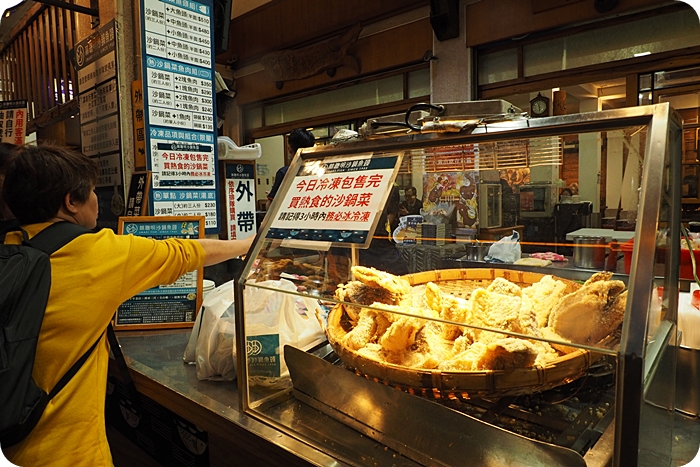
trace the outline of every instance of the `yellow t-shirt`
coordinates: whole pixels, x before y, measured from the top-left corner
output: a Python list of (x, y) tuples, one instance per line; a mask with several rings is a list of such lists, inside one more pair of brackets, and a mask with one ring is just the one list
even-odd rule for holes
[[(95, 350), (75, 376), (49, 403), (36, 427), (20, 444), (2, 450), (11, 463), (24, 467), (50, 466), (55, 467), (89, 467), (112, 466), (112, 460), (106, 436), (104, 415), (109, 348), (105, 333), (106, 328), (119, 305), (134, 295), (157, 285), (171, 283), (183, 274), (203, 266), (205, 254), (200, 244), (193, 240), (171, 239), (158, 241), (141, 237), (117, 235), (107, 228), (97, 233), (80, 236), (52, 255), (50, 260), (52, 282), (48, 303), (38, 341), (33, 376), (38, 385), (48, 393), (71, 366), (103, 335)], [(23, 227), (31, 237), (50, 224), (35, 224)], [(19, 236), (13, 233), (7, 236), (6, 243), (19, 243)]]

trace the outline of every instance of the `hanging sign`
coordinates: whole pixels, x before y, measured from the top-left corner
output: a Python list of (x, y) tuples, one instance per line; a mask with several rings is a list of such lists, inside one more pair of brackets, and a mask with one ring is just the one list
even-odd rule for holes
[(274, 215), (267, 237), (274, 238), (358, 244), (367, 244), (371, 239), (371, 232), (375, 226), (379, 214), (383, 208), (400, 163), (398, 155), (375, 157), (367, 155), (348, 158), (329, 157), (319, 160), (304, 160), (298, 171), (289, 190), (285, 193), (281, 207)]
[(100, 217), (98, 221), (98, 227), (102, 228), (106, 227), (117, 230), (118, 216), (123, 213), (124, 199), (124, 183), (122, 169), (119, 91), (116, 45), (117, 27), (114, 19), (84, 39), (79, 41), (70, 52), (70, 58), (77, 72), (77, 88), (80, 120), (81, 148), (82, 153), (92, 158), (98, 164), (98, 177), (96, 183), (96, 192), (99, 202)]
[[(184, 274), (172, 284), (158, 286), (145, 291), (131, 298), (119, 306), (115, 318), (115, 329), (156, 328), (171, 328), (192, 327), (196, 314), (201, 305), (203, 269)], [(171, 238), (197, 239), (204, 237), (203, 217), (171, 217), (144, 216), (140, 217), (119, 217), (118, 234), (128, 234), (161, 240)]]
[(186, 1), (178, 0), (141, 0), (143, 59), (143, 101), (144, 107), (146, 164), (152, 175), (150, 202), (153, 214), (160, 216), (188, 215), (205, 217), (206, 233), (219, 233), (218, 219), (217, 132), (215, 117), (215, 86), (213, 26), (213, 0)]

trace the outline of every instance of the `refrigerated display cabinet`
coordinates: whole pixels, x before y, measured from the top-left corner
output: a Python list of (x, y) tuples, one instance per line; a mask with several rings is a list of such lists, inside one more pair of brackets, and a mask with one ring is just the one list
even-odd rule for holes
[[(503, 101), (430, 105), (415, 124), (391, 121), (369, 121), (361, 134), (344, 142), (298, 151), (262, 224), (235, 289), (238, 376), (241, 410), (348, 465), (439, 465), (656, 466), (672, 464), (679, 277), (682, 135), (680, 118), (668, 104), (532, 119)], [(418, 175), (444, 184), (423, 196), (438, 206), (445, 198), (463, 209), (472, 193), (460, 189), (478, 182), (483, 170), (558, 168), (566, 141), (576, 141), (582, 165), (600, 160), (600, 148), (618, 146), (639, 183), (631, 272), (604, 278), (605, 311), (624, 287), (627, 294), (620, 325), (574, 342), (561, 336), (564, 328), (586, 328), (582, 314), (560, 314), (558, 328), (545, 316), (543, 325), (497, 323), (497, 319), (476, 321), (457, 316), (456, 309), (475, 317), (474, 302), (492, 312), (500, 306), (526, 308), (523, 289), (551, 273), (572, 295), (598, 271), (564, 267), (534, 271), (511, 265), (484, 264), (478, 268), (453, 268), (402, 275), (405, 281), (396, 280), (398, 258), (388, 238), (401, 228), (389, 229), (385, 210), (393, 201), (392, 185), (399, 167), (409, 167)], [(476, 352), (477, 344), (501, 351), (503, 338), (528, 354), (525, 364), (490, 356), (471, 361), (465, 353)], [(493, 305), (496, 289), (483, 290), (498, 277), (505, 289), (516, 283), (520, 305)], [(468, 181), (457, 187), (453, 181), (467, 174)], [(358, 330), (367, 325), (368, 338)]]

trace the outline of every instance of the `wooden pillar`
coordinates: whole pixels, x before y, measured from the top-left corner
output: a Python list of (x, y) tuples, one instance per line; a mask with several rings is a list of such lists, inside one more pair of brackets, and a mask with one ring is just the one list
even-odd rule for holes
[(566, 95), (567, 97), (566, 91), (562, 90), (557, 90), (559, 91), (554, 91), (553, 96), (553, 115), (555, 116), (566, 115)]

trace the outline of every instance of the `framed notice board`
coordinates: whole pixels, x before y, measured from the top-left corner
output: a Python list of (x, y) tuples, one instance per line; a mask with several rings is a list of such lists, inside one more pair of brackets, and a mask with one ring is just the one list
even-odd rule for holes
[[(203, 269), (184, 274), (172, 284), (157, 286), (138, 294), (120, 305), (116, 313), (114, 326), (115, 330), (184, 328), (193, 326), (196, 315), (200, 308), (202, 300), (202, 289)], [(204, 216), (138, 216), (134, 217), (119, 217), (118, 233), (124, 235), (130, 234), (160, 240), (170, 238), (195, 239), (204, 237)]]

